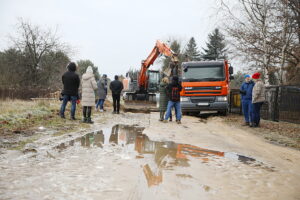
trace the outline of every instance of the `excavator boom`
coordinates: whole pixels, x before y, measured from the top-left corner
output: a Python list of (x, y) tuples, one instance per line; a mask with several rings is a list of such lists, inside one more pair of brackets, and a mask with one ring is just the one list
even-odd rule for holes
[[(158, 92), (159, 84), (159, 71), (149, 70), (149, 68), (161, 54), (172, 59), (169, 67), (169, 69), (176, 67), (178, 70), (178, 58), (176, 54), (172, 51), (170, 47), (161, 41), (157, 40), (155, 45), (151, 52), (146, 59), (142, 61), (141, 68), (138, 75), (136, 83), (134, 79), (130, 79), (132, 84), (129, 88), (136, 88), (132, 90), (130, 89), (126, 92), (125, 99), (130, 101), (133, 100), (144, 100), (152, 102), (156, 102), (156, 93)], [(164, 74), (170, 77), (170, 73), (165, 71)], [(167, 71), (172, 71), (171, 69)]]
[(153, 49), (147, 58), (147, 59), (142, 62), (141, 70), (140, 71), (138, 80), (139, 88), (142, 90), (146, 90), (148, 81), (147, 83), (148, 78), (147, 75), (147, 71), (149, 68), (154, 62), (160, 54), (164, 55), (168, 57), (171, 57), (172, 62), (176, 63), (178, 60), (177, 55), (172, 51), (170, 47), (169, 47), (164, 43), (158, 40), (157, 41), (155, 46)]

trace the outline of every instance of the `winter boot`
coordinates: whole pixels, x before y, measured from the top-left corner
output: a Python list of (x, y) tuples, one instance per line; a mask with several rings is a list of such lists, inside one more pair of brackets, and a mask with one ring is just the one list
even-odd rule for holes
[(85, 123), (93, 124), (94, 123), (89, 116), (87, 119), (87, 122)]
[(85, 105), (83, 108), (83, 121), (81, 122), (86, 123), (87, 123), (87, 108)]
[(91, 107), (87, 107), (87, 123), (91, 123), (90, 124), (94, 123), (91, 119), (91, 112), (92, 108)]
[(251, 124), (249, 122), (245, 122), (241, 125), (244, 126), (249, 126)]

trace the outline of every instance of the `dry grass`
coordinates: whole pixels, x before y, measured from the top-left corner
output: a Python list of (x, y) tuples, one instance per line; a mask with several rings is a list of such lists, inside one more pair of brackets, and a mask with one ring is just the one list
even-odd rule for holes
[[(52, 128), (69, 127), (74, 127), (74, 125), (79, 123), (60, 119), (59, 114), (58, 116), (61, 102), (57, 101), (49, 101), (45, 100), (39, 101), (32, 101), (10, 100), (6, 100), (4, 101), (0, 101), (0, 107), (1, 111), (0, 116), (0, 134), (6, 133), (10, 134), (15, 132), (19, 133), (36, 126), (43, 126)], [(77, 109), (76, 114), (77, 118), (81, 119), (81, 109)], [(66, 110), (66, 116), (68, 116), (70, 111), (70, 103)]]
[[(59, 115), (59, 110), (61, 105), (61, 101), (54, 101), (44, 100), (32, 101), (10, 100), (6, 100), (4, 101), (0, 101), (0, 139), (5, 138), (7, 142), (5, 145), (0, 145), (0, 147), (19, 150), (23, 148), (27, 143), (30, 143), (38, 139), (40, 136), (36, 134), (38, 127), (42, 126), (48, 129), (53, 131), (53, 136), (58, 136), (78, 130), (80, 128), (89, 128), (91, 125), (80, 123), (79, 119), (75, 121), (66, 119), (61, 119)], [(76, 118), (81, 119), (83, 113), (79, 105), (76, 111)], [(65, 112), (67, 119), (70, 115), (70, 104), (69, 102)]]

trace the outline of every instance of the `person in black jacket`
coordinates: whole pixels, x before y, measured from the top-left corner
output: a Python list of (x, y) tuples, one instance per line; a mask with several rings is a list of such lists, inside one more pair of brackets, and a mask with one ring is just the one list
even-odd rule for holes
[(167, 86), (167, 94), (169, 98), (167, 109), (164, 122), (167, 122), (171, 115), (172, 107), (175, 107), (176, 119), (176, 121), (179, 125), (181, 122), (181, 118), (182, 116), (181, 112), (180, 97), (180, 93), (182, 89), (181, 82), (179, 82), (179, 80), (177, 76), (175, 76), (172, 78), (172, 82)]
[(113, 113), (115, 114), (119, 114), (120, 108), (120, 96), (123, 89), (123, 84), (122, 82), (118, 80), (118, 76), (116, 74), (115, 79), (115, 80), (110, 83), (110, 90), (112, 91), (113, 105), (114, 109)]
[(71, 119), (74, 120), (75, 120), (76, 103), (79, 98), (78, 97), (78, 89), (80, 85), (80, 80), (79, 75), (75, 73), (77, 67), (75, 63), (74, 62), (70, 62), (67, 67), (68, 71), (64, 73), (62, 77), (63, 89), (62, 94), (63, 98), (62, 99), (62, 103), (60, 111), (60, 114), (61, 118), (65, 118), (64, 111), (65, 113), (66, 104), (67, 106), (68, 101), (71, 101)]

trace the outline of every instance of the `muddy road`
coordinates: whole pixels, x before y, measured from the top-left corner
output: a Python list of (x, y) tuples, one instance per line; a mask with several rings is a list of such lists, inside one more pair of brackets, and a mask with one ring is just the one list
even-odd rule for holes
[(278, 199), (293, 200), (300, 199), (300, 151), (272, 144), (248, 132), (247, 128), (243, 129), (226, 124), (221, 117), (216, 116), (205, 119), (197, 117), (184, 117), (181, 125), (174, 123), (162, 123), (157, 120), (159, 113), (123, 113), (119, 115), (113, 115), (107, 112), (96, 115), (95, 123), (91, 128), (55, 137), (51, 136), (51, 131), (45, 130), (43, 137), (36, 141), (27, 145), (24, 151), (3, 151), (0, 155), (0, 199), (123, 199), (224, 199), (238, 200), (243, 199)]

